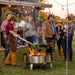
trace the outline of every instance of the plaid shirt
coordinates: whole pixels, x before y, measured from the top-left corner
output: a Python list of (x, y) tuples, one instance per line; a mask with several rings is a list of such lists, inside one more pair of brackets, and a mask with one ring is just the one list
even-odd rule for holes
[[(67, 23), (69, 24), (67, 25), (65, 31), (66, 29), (65, 37), (70, 37), (74, 36), (74, 25), (71, 21), (71, 23)], [(68, 35), (67, 36), (67, 34), (68, 34)]]
[(11, 33), (8, 32), (12, 30), (13, 32), (14, 30), (14, 28), (12, 24), (10, 23), (8, 23), (6, 27), (6, 33), (7, 35)]
[(7, 40), (8, 42), (8, 36), (10, 33), (8, 32), (12, 30), (13, 32), (14, 30), (14, 28), (12, 24), (10, 23), (9, 22), (6, 26), (6, 30)]

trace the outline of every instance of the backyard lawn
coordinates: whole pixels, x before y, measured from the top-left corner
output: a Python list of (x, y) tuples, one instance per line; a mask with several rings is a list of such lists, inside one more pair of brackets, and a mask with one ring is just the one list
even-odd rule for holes
[[(66, 75), (66, 62), (62, 60), (64, 60), (64, 59), (63, 55), (62, 58), (58, 58), (58, 53), (57, 48), (56, 46), (55, 53), (55, 57), (56, 61), (53, 63), (53, 67), (51, 70), (49, 64), (48, 64), (43, 68), (39, 68), (32, 70), (34, 71), (29, 71), (28, 67), (26, 67), (26, 65), (23, 61), (23, 53), (27, 53), (28, 52), (28, 48), (22, 47), (24, 48), (19, 48), (16, 53), (16, 57), (17, 63), (21, 65), (20, 67), (6, 66), (4, 63), (5, 60), (4, 55), (4, 51), (0, 51), (0, 75)], [(68, 65), (68, 75), (75, 75), (75, 49), (74, 51), (75, 47), (75, 40), (73, 40), (73, 62), (69, 62)]]

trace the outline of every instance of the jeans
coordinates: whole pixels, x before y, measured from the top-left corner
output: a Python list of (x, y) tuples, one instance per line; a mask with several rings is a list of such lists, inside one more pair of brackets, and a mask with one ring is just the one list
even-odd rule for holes
[(21, 40), (19, 38), (17, 39), (18, 45), (19, 47), (21, 44)]
[[(48, 44), (54, 40), (55, 39), (50, 38), (46, 38), (46, 40), (47, 44)], [(46, 49), (46, 53), (52, 53), (52, 47), (50, 47)], [(54, 51), (55, 49), (55, 40), (54, 42)]]
[(9, 50), (7, 44), (7, 37), (4, 37), (5, 47), (5, 58), (6, 58), (9, 52)]
[(65, 39), (64, 37), (61, 41), (63, 50), (65, 49)]
[(33, 43), (36, 43), (36, 36), (32, 36), (32, 39)]
[[(72, 37), (68, 37), (68, 42), (66, 37), (65, 39), (65, 48), (64, 52), (65, 60), (68, 60), (68, 54), (69, 56), (69, 60), (73, 61), (72, 60), (73, 51), (72, 48)], [(69, 51), (69, 55), (68, 53)], [(68, 49), (68, 50), (67, 51), (67, 49)]]
[(27, 38), (26, 36), (26, 40), (32, 43), (33, 43), (33, 37), (32, 36), (28, 36)]
[(61, 39), (57, 40), (57, 44), (59, 51), (61, 48)]
[(40, 37), (37, 37), (38, 41), (39, 44), (43, 44), (42, 36), (38, 36)]
[(61, 49), (61, 45), (64, 51), (64, 46), (65, 48), (64, 43), (65, 43), (64, 38), (62, 39), (57, 40), (57, 44), (59, 51)]

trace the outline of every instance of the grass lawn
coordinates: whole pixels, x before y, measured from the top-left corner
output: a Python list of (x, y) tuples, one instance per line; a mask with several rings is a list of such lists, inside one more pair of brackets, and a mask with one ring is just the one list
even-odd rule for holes
[[(56, 46), (55, 55), (56, 60), (53, 64), (53, 69), (50, 69), (50, 67), (48, 63), (45, 68), (40, 68), (42, 69), (38, 68), (33, 70), (34, 71), (29, 71), (28, 67), (26, 67), (25, 63), (23, 61), (23, 53), (27, 53), (28, 52), (28, 48), (19, 48), (16, 53), (16, 59), (17, 63), (21, 65), (21, 67), (18, 67), (6, 66), (4, 63), (5, 60), (4, 55), (5, 54), (4, 51), (0, 51), (0, 75), (66, 75), (66, 62), (62, 61), (64, 60), (64, 57), (60, 58), (58, 58), (58, 53), (57, 48)], [(73, 62), (69, 62), (68, 65), (68, 75), (75, 75), (75, 49), (74, 51), (75, 47), (75, 39), (73, 42)]]

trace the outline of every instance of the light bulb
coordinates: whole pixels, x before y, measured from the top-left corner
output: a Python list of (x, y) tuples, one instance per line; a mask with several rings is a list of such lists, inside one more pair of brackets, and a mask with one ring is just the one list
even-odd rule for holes
[(36, 6), (33, 6), (33, 10), (35, 7)]
[(11, 7), (10, 3), (9, 6), (10, 7)]
[(23, 8), (25, 8), (24, 5)]

